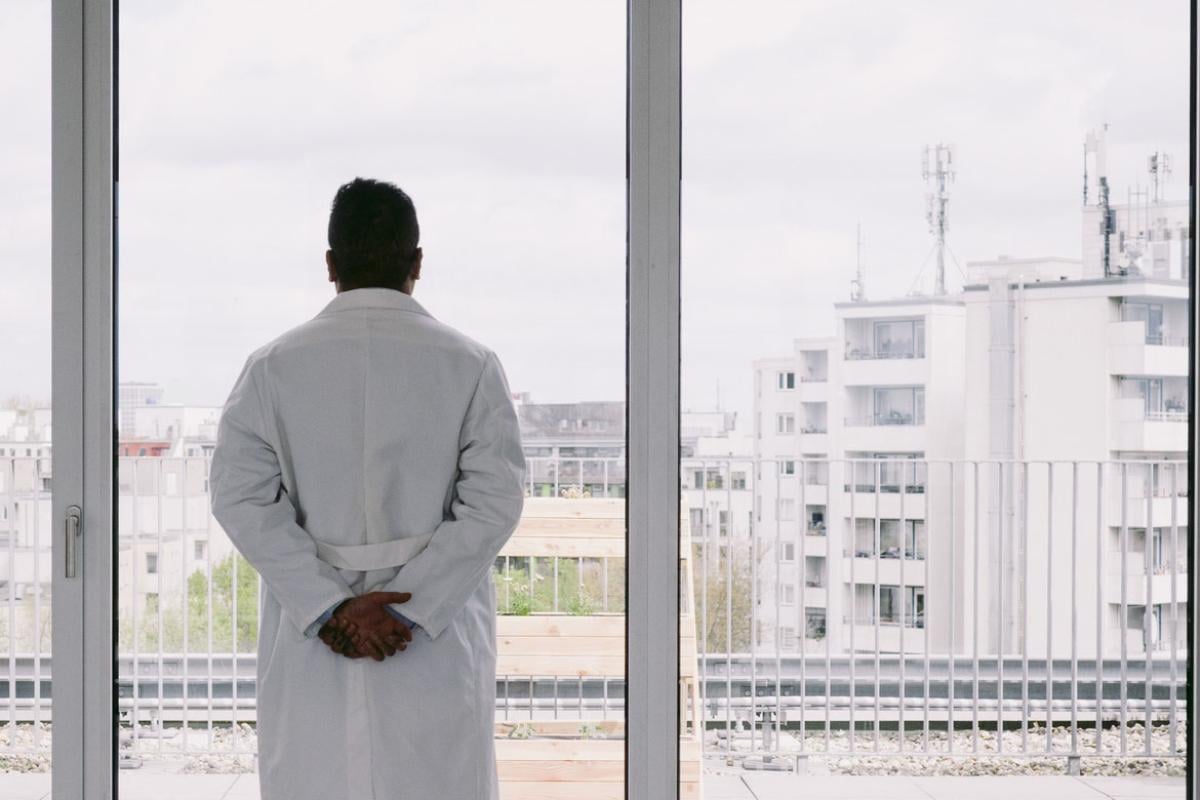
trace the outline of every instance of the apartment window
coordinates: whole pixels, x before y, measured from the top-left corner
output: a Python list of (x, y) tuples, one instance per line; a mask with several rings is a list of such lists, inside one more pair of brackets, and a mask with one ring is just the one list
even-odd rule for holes
[(873, 392), (874, 407), (873, 424), (878, 425), (924, 425), (924, 412), (925, 396), (924, 387), (896, 387), (894, 388), (876, 388)]
[(885, 624), (896, 624), (899, 620), (899, 587), (892, 585), (884, 585), (879, 587), (879, 606), (877, 616), (878, 622)]
[(795, 600), (796, 594), (794, 585), (790, 583), (780, 583), (780, 601), (781, 605), (791, 606), (795, 604)]
[(894, 519), (885, 519), (880, 521), (880, 557), (885, 558), (898, 559), (902, 557), (908, 559), (923, 559), (925, 548), (925, 530), (923, 521), (915, 520), (905, 520), (902, 527), (900, 520)]
[(796, 509), (796, 501), (791, 498), (778, 498), (779, 518), (782, 521), (789, 521), (795, 519)]
[(791, 542), (783, 542), (781, 550), (781, 561), (789, 563), (795, 561), (795, 543)]
[(790, 390), (795, 388), (795, 373), (792, 371), (782, 371), (777, 374), (777, 385), (779, 390)]
[(193, 546), (194, 552), (194, 558), (198, 560), (205, 558), (206, 548), (206, 543), (203, 541), (195, 541)]
[(806, 611), (806, 638), (817, 639), (823, 639), (826, 632), (826, 613), (825, 609), (809, 608)]
[(905, 612), (906, 618), (905, 624), (909, 627), (924, 628), (924, 612), (925, 592), (924, 588), (918, 587), (907, 587), (906, 606)]
[(1145, 344), (1159, 345), (1164, 343), (1163, 331), (1164, 327), (1163, 322), (1164, 318), (1163, 307), (1162, 303), (1152, 303), (1141, 301), (1127, 300), (1122, 303), (1121, 310), (1121, 317), (1123, 321), (1140, 321), (1145, 323)]
[(1162, 378), (1135, 378), (1123, 377), (1120, 381), (1120, 396), (1127, 399), (1142, 398), (1145, 417), (1151, 419), (1168, 417), (1175, 418), (1186, 414), (1186, 381), (1182, 379), (1167, 381)]
[(781, 475), (795, 475), (796, 465), (795, 461), (790, 460), (779, 461), (779, 471)]
[(724, 537), (729, 536), (729, 512), (726, 510), (718, 510), (719, 536)]
[(146, 568), (146, 573), (151, 574), (158, 574), (158, 553), (147, 553), (145, 558)]
[(876, 357), (882, 359), (923, 358), (925, 354), (925, 329), (923, 320), (901, 320), (897, 321), (877, 321), (874, 325), (874, 352)]
[(786, 626), (781, 626), (779, 630), (781, 646), (786, 649), (795, 649), (797, 646), (797, 639), (794, 627)]
[(745, 490), (747, 486), (746, 472), (742, 471), (733, 471), (731, 479), (731, 488), (735, 490)]
[(791, 434), (795, 433), (795, 415), (792, 413), (779, 413), (777, 416), (777, 424), (776, 431), (780, 434)]

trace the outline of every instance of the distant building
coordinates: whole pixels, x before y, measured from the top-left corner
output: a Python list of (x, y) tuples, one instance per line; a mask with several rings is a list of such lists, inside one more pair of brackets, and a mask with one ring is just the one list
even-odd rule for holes
[(572, 403), (533, 403), (527, 393), (516, 397), (516, 405), (527, 464), (527, 484), (530, 494), (537, 496), (560, 496), (571, 493), (595, 497), (625, 497), (625, 405), (623, 401), (595, 401)]
[(164, 395), (164, 390), (157, 383), (135, 382), (121, 382), (118, 387), (118, 432), (120, 436), (135, 436), (135, 421), (134, 414), (136, 409), (148, 406), (155, 406), (160, 404)]
[(1186, 470), (1171, 466), (1187, 459), (1190, 230), (1186, 205), (1160, 202), (1109, 208), (1106, 215), (1092, 205), (1084, 209), (1083, 259), (1002, 259), (968, 263), (966, 287), (958, 293), (837, 304), (837, 336), (797, 341), (791, 355), (755, 360), (754, 453), (762, 461), (752, 479), (756, 557), (756, 648), (766, 652), (814, 649), (961, 652), (977, 635), (985, 651), (1069, 654), (1072, 619), (1078, 648), (1141, 651), (1183, 646), (1187, 595)]

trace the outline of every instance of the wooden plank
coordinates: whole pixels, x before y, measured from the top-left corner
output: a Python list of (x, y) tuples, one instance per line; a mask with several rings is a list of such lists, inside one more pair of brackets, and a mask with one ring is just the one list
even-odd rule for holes
[(525, 498), (522, 516), (531, 518), (546, 517), (599, 518), (625, 518), (625, 500), (618, 498), (580, 498), (576, 499), (533, 497)]
[(595, 782), (618, 783), (624, 780), (625, 765), (623, 759), (619, 761), (563, 760), (506, 760), (497, 761), (498, 773), (501, 781), (590, 783)]
[(529, 535), (607, 538), (618, 538), (624, 540), (626, 533), (626, 524), (624, 518), (529, 517), (522, 517), (512, 538), (522, 538)]
[(579, 654), (613, 656), (623, 657), (625, 650), (623, 637), (603, 636), (499, 636), (497, 640), (498, 652), (504, 656), (523, 655), (566, 655)]
[[(500, 781), (500, 793), (502, 800), (625, 800), (624, 780), (620, 782), (608, 783), (529, 782), (521, 781)], [(703, 796), (701, 782), (684, 782), (680, 781), (678, 797), (682, 800), (700, 800)]]
[[(620, 760), (538, 760), (498, 759), (497, 764), (500, 781), (589, 783), (598, 782), (619, 782), (624, 780), (625, 764), (623, 756)], [(680, 782), (693, 782), (699, 779), (700, 771), (699, 762), (680, 762)]]
[(620, 782), (579, 784), (575, 783), (529, 782), (521, 781), (501, 781), (500, 786), (501, 800), (624, 800), (625, 796), (624, 780)]
[(511, 677), (515, 676), (606, 677), (619, 677), (624, 675), (625, 667), (625, 656), (569, 655), (532, 655), (516, 654), (510, 655), (499, 653), (497, 659), (497, 675)]

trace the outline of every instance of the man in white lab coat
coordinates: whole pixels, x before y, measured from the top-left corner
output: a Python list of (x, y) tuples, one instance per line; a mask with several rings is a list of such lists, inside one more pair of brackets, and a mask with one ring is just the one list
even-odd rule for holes
[(415, 211), (407, 195), (391, 184), (358, 179), (338, 189), (329, 218), (328, 275), (339, 292), (318, 315), (251, 354), (223, 410), (211, 472), (212, 513), (263, 580), (258, 653), (257, 717), (262, 800), (494, 800), (498, 795), (492, 739), (495, 684), (494, 559), (516, 526), (522, 508), (524, 463), (515, 413), (502, 367), (491, 351), (432, 318), (411, 296), (422, 265)]

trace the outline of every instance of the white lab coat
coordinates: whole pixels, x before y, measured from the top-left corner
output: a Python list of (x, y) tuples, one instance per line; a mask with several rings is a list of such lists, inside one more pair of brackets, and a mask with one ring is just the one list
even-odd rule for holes
[[(493, 742), (495, 679), (495, 614), (491, 564), (517, 524), (523, 503), (524, 463), (515, 413), (502, 367), (492, 352), (435, 320), (410, 296), (390, 289), (366, 288), (340, 293), (315, 317), (251, 354), (223, 410), (211, 472), (212, 513), (263, 580), (258, 649), (257, 709), (261, 800), (497, 800)], [(412, 601), (394, 607), (420, 626), (407, 650), (381, 662), (337, 656), (312, 634), (316, 619), (338, 600), (373, 590), (412, 592)], [(368, 563), (389, 541), (413, 539), (402, 568)], [(317, 552), (339, 550), (358, 569), (335, 566)]]

